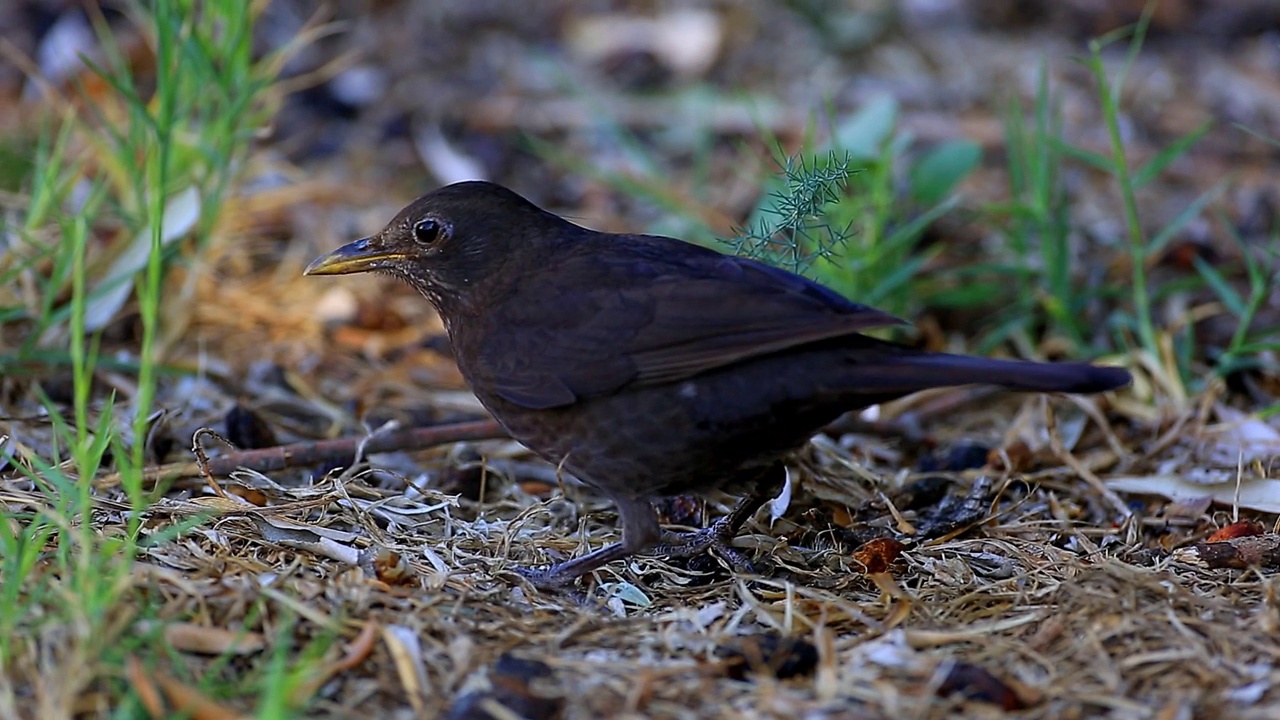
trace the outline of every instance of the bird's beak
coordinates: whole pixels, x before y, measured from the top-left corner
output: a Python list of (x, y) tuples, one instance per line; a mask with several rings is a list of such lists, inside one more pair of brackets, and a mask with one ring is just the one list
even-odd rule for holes
[(309, 264), (304, 271), (304, 275), (337, 275), (364, 272), (381, 268), (402, 257), (401, 253), (373, 247), (371, 238), (363, 238), (342, 246), (318, 258)]

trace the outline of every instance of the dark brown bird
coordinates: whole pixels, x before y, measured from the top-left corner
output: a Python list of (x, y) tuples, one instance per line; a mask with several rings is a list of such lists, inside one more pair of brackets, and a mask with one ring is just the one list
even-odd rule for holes
[[(784, 457), (841, 414), (928, 388), (985, 382), (1018, 391), (1088, 393), (1116, 389), (1132, 379), (1124, 369), (1077, 363), (1041, 363), (930, 353), (863, 335), (859, 331), (902, 322), (888, 314), (853, 302), (799, 275), (667, 237), (600, 233), (575, 225), (492, 183), (468, 182), (446, 186), (414, 201), (378, 233), (343, 246), (311, 263), (306, 274), (327, 275), (374, 271), (396, 275), (420, 291), (437, 309), (451, 339), (459, 369), (480, 401), (515, 439), (615, 501), (621, 519), (622, 541), (543, 570), (523, 571), (539, 587), (561, 586), (611, 561), (645, 550), (687, 556), (726, 544), (768, 497)], [(649, 501), (658, 496), (755, 485), (758, 489), (728, 516), (696, 534), (663, 533)]]

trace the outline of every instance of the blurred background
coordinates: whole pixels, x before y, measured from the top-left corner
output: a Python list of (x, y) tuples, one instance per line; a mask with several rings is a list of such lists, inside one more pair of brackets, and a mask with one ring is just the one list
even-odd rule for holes
[[(947, 344), (941, 330), (964, 329), (987, 351), (1011, 341), (1019, 354), (1091, 354), (1156, 341), (1142, 313), (1156, 326), (1201, 324), (1182, 344), (1229, 347), (1241, 315), (1191, 310), (1218, 301), (1213, 281), (1246, 282), (1245, 255), (1275, 239), (1280, 115), (1280, 6), (1266, 0), (1141, 2), (817, 1), (706, 3), (622, 2), (303, 2), (279, 0), (246, 6), (256, 68), (221, 81), (243, 103), (205, 112), (240, 112), (235, 165), (226, 174), (227, 201), (237, 205), (206, 227), (209, 235), (230, 238), (256, 271), (265, 257), (288, 258), (275, 281), (294, 288), (294, 262), (377, 228), (408, 200), (438, 185), (476, 177), (497, 181), (594, 229), (658, 232), (765, 257), (813, 275), (854, 297), (929, 324), (933, 344)], [(1, 66), (6, 188), (22, 189), (35, 135), (49, 120), (48, 93), (93, 87), (93, 74), (78, 58), (106, 60), (101, 32), (110, 30), (118, 60), (145, 86), (154, 82), (155, 60), (132, 4), (42, 1), (7, 3), (0, 13), (7, 62)], [(1136, 242), (1153, 277), (1148, 310), (1121, 296), (1131, 285)], [(1273, 301), (1246, 319), (1252, 326), (1278, 324)], [(1198, 264), (1222, 271), (1208, 281)], [(1184, 281), (1164, 293), (1164, 279)]]

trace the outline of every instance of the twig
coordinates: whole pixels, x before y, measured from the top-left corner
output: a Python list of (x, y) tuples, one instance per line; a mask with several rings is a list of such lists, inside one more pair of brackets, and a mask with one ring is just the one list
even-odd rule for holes
[(217, 482), (210, 470), (210, 461), (200, 439), (205, 436), (210, 436), (220, 441), (226, 445), (234, 449), (234, 445), (224, 437), (207, 427), (202, 427), (195, 432), (192, 439), (192, 451), (196, 458), (196, 462), (201, 474), (216, 494), (223, 499), (227, 499), (226, 493)]
[(1095, 474), (1067, 449), (1058, 431), (1056, 417), (1046, 399), (1042, 398), (1042, 406), (1046, 423), (1046, 427), (1051, 449), (1060, 461), (1066, 465), (1098, 493), (1127, 521), (1134, 513), (1124, 501)]
[[(456, 442), (507, 438), (507, 433), (492, 419), (444, 425), (400, 430), (368, 438), (364, 436), (302, 442), (268, 448), (240, 451), (209, 459), (206, 468), (210, 475), (224, 477), (241, 468), (266, 473), (292, 467), (347, 461), (351, 461), (362, 442), (366, 453), (384, 452), (396, 450), (420, 450)], [(199, 462), (182, 462), (150, 467), (143, 470), (143, 482), (156, 483), (181, 478), (202, 476), (202, 470)], [(106, 488), (120, 484), (120, 473), (114, 473), (95, 481), (95, 487)]]

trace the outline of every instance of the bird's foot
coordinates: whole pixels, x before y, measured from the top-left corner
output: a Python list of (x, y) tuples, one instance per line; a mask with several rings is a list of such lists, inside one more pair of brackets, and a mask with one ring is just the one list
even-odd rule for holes
[(515, 566), (510, 569), (522, 577), (535, 587), (545, 591), (562, 589), (576, 581), (576, 576), (570, 576), (558, 570), (564, 564), (559, 564), (544, 568), (536, 568), (521, 566)]
[(756, 574), (752, 564), (743, 553), (732, 547), (731, 543), (739, 528), (735, 525), (731, 517), (727, 516), (719, 519), (707, 527), (697, 531), (687, 532), (664, 531), (660, 544), (646, 551), (646, 554), (663, 555), (675, 557), (692, 557), (712, 550), (727, 562), (731, 569), (741, 574)]
[(785, 477), (785, 469), (780, 465), (775, 465), (771, 481), (758, 483), (750, 495), (744, 498), (727, 514), (701, 530), (684, 533), (664, 531), (659, 545), (648, 550), (652, 554), (680, 557), (689, 557), (713, 550), (728, 563), (735, 572), (746, 574), (757, 574), (751, 562), (739, 551), (729, 545), (741, 528), (755, 513), (758, 509), (768, 502)]
[[(750, 561), (730, 544), (746, 521), (770, 499), (775, 482), (757, 485), (751, 495), (741, 500), (730, 513), (703, 529), (690, 532), (659, 531), (656, 516), (647, 500), (631, 500), (616, 498), (622, 520), (624, 542), (614, 543), (573, 559), (542, 569), (515, 567), (515, 571), (540, 590), (560, 590), (572, 584), (581, 576), (590, 573), (608, 563), (626, 558), (638, 552), (657, 556), (692, 557), (713, 550), (737, 573), (756, 574)], [(778, 465), (779, 474), (786, 472)]]
[(545, 569), (536, 569), (517, 566), (512, 569), (540, 590), (559, 590), (574, 583), (580, 576), (589, 573), (610, 562), (622, 559), (632, 554), (633, 550), (628, 549), (621, 543), (613, 543), (571, 560), (555, 564)]

